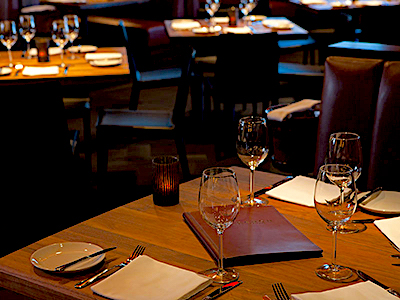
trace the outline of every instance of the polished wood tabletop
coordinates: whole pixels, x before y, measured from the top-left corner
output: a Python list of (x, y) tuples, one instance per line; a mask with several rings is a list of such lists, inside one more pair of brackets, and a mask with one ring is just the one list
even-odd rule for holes
[[(180, 185), (180, 204), (168, 207), (154, 206), (151, 195), (119, 207), (50, 236), (25, 247), (0, 259), (0, 286), (37, 299), (105, 299), (94, 294), (89, 287), (78, 290), (73, 287), (79, 281), (93, 275), (103, 269), (126, 259), (138, 244), (146, 247), (145, 254), (163, 262), (193, 271), (201, 271), (215, 266), (214, 262), (183, 220), (182, 212), (198, 210), (197, 203), (200, 179), (198, 178)], [(264, 263), (236, 267), (244, 284), (223, 295), (219, 299), (261, 299), (266, 294), (275, 299), (271, 285), (281, 281), (290, 293), (298, 293), (312, 291), (320, 291), (344, 286), (359, 281), (356, 276), (352, 282), (334, 283), (318, 278), (313, 271), (324, 263), (330, 262), (332, 253), (332, 234), (326, 230), (326, 225), (313, 208), (298, 205), (277, 200), (269, 199), (270, 203), (296, 227), (313, 242), (323, 249), (323, 256), (315, 258)], [(400, 267), (391, 265), (399, 261), (389, 255), (396, 253), (384, 235), (372, 224), (367, 224), (367, 229), (361, 233), (340, 235), (338, 239), (338, 263), (361, 270), (396, 290), (400, 290)], [(30, 257), (34, 251), (49, 244), (67, 242), (91, 242), (104, 248), (118, 246), (116, 250), (107, 253), (105, 263), (96, 269), (80, 273), (66, 275), (47, 273), (37, 269), (30, 264)], [(260, 189), (282, 179), (282, 175), (256, 171), (255, 189)], [(249, 170), (241, 167), (233, 167), (237, 174), (242, 195), (248, 194)], [(192, 298), (201, 299), (215, 288), (214, 284)], [(358, 210), (352, 218), (378, 218)], [(56, 222), (56, 218), (49, 218), (49, 224)]]
[[(249, 26), (254, 34), (261, 33), (266, 33), (276, 31), (278, 35), (279, 39), (297, 39), (306, 38), (308, 35), (308, 31), (305, 29), (294, 23), (293, 24), (293, 28), (289, 29), (277, 30), (269, 28), (265, 26), (259, 21), (258, 22), (254, 22)], [(184, 38), (201, 38), (217, 36), (222, 33), (202, 34), (198, 34), (194, 33), (190, 30), (174, 30), (171, 25), (172, 20), (165, 20), (164, 22), (168, 35), (171, 39)], [(283, 17), (268, 17), (268, 20), (287, 20), (287, 18)], [(207, 26), (207, 22), (204, 20), (198, 20), (202, 26)], [(217, 24), (223, 27), (229, 26), (228, 24)], [(239, 22), (238, 26), (242, 26)]]
[[(0, 76), (0, 86), (6, 84), (22, 84), (29, 80), (60, 80), (64, 85), (72, 84), (108, 81), (129, 80), (129, 74), (130, 74), (126, 51), (125, 47), (107, 47), (103, 48), (98, 48), (96, 53), (109, 53), (118, 52), (122, 54), (122, 63), (119, 65), (107, 67), (98, 67), (92, 66), (89, 62), (85, 60), (85, 53), (75, 54), (76, 59), (70, 59), (71, 54), (67, 52), (64, 55), (64, 63), (68, 66), (68, 70), (66, 74), (64, 68), (60, 67), (57, 75), (24, 76), (20, 70), (17, 74), (17, 70), (14, 67), (11, 73), (12, 74)], [(41, 67), (56, 66), (61, 64), (61, 59), (60, 55), (50, 55), (50, 61), (39, 63), (36, 57), (30, 59), (22, 58), (22, 51), (12, 51), (13, 65), (21, 64), (24, 66), (30, 66)], [(9, 62), (7, 51), (0, 51), (0, 66), (8, 66)]]
[(346, 11), (346, 12), (362, 10), (363, 9), (371, 10), (392, 9), (396, 7), (399, 8), (400, 6), (400, 1), (396, 0), (382, 1), (378, 0), (346, 1), (338, 1), (332, 0), (322, 1), (313, 1), (311, 0), (303, 3), (302, 0), (288, 0), (288, 2), (296, 5), (301, 8), (311, 11), (318, 12), (335, 12), (337, 11), (342, 12)]
[(76, 7), (83, 10), (92, 9), (107, 8), (119, 6), (123, 6), (135, 4), (140, 3), (148, 2), (150, 0), (93, 0), (79, 1), (81, 0), (73, 1), (74, 0), (69, 1), (49, 0), (40, 0), (40, 3), (45, 4), (49, 4), (59, 6), (65, 6)]

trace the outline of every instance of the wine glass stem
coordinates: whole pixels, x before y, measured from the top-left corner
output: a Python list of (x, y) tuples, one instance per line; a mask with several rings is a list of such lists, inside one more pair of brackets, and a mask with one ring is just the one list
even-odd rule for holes
[(254, 204), (254, 181), (255, 176), (254, 172), (255, 170), (254, 168), (250, 168), (250, 205), (253, 206)]
[(337, 229), (335, 225), (332, 231), (333, 239), (333, 248), (332, 261), (332, 265), (335, 271), (337, 269), (336, 266), (337, 247)]
[(27, 42), (27, 46), (26, 55), (27, 59), (31, 59), (32, 58), (30, 54), (30, 42), (31, 41)]
[(12, 58), (11, 47), (9, 47), (11, 48), (7, 47), (8, 51), (9, 61), (9, 67), (13, 67)]
[(218, 231), (219, 241), (219, 258), (218, 267), (218, 271), (221, 275), (223, 272), (223, 233), (222, 231)]
[(61, 48), (61, 54), (60, 52), (61, 58), (61, 65), (59, 66), (64, 67), (65, 67), (64, 58), (63, 51), (64, 53), (64, 47), (63, 46), (59, 48)]

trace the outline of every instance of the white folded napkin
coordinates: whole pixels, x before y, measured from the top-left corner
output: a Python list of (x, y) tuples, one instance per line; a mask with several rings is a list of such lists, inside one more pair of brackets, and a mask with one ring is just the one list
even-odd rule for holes
[(171, 28), (175, 30), (191, 30), (194, 28), (202, 27), (201, 26), (201, 24), (197, 21), (189, 19), (176, 19), (171, 21)]
[[(48, 51), (49, 53), (49, 55), (57, 55), (61, 53), (61, 49), (58, 47), (49, 47)], [(29, 52), (31, 56), (36, 56), (38, 55), (38, 51), (37, 48), (31, 48)]]
[(112, 299), (126, 300), (131, 299), (139, 300), (144, 299), (162, 299), (164, 300), (187, 299), (205, 288), (212, 283), (211, 279), (193, 272), (163, 263), (153, 259), (148, 256), (144, 255), (135, 259), (125, 267), (99, 283), (91, 287), (92, 291), (102, 296)]
[(277, 109), (270, 111), (267, 116), (269, 120), (279, 121), (283, 121), (287, 116), (295, 112), (300, 112), (305, 111), (322, 102), (319, 100), (304, 99), (304, 100), (299, 101)]
[(85, 59), (88, 60), (111, 60), (118, 59), (122, 58), (122, 54), (118, 52), (106, 52), (102, 53), (89, 53), (85, 54)]
[(327, 1), (323, 0), (301, 0), (301, 3), (305, 5), (309, 5), (322, 4), (327, 4)]
[(314, 190), (316, 181), (315, 179), (303, 176), (297, 176), (291, 180), (280, 185), (266, 192), (266, 195), (282, 200), (294, 203), (311, 207), (314, 207)]
[(396, 218), (391, 218), (378, 220), (374, 221), (375, 226), (393, 243), (398, 247), (400, 247), (400, 229), (399, 231), (400, 225), (400, 217), (394, 217)]
[(358, 283), (343, 287), (321, 292), (316, 292), (300, 294), (291, 294), (292, 298), (296, 300), (357, 300), (394, 300), (399, 298), (396, 297), (377, 285), (369, 281)]
[(57, 75), (59, 72), (59, 68), (58, 66), (40, 67), (31, 67), (27, 66), (27, 68), (26, 66), (22, 72), (22, 75), (29, 76), (50, 75)]
[(243, 26), (245, 27), (224, 27), (223, 30), (224, 33), (243, 34), (250, 34), (252, 33), (251, 29), (247, 26)]
[(268, 18), (264, 20), (263, 19), (262, 23), (264, 26), (275, 29), (279, 30), (280, 29), (284, 30), (285, 29), (290, 29), (294, 27), (294, 25), (291, 21), (284, 19), (268, 19)]

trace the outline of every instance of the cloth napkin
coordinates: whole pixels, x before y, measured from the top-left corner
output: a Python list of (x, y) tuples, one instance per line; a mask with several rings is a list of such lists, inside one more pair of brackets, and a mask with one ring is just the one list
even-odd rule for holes
[(291, 294), (292, 298), (296, 300), (335, 300), (339, 299), (344, 300), (394, 300), (398, 298), (377, 285), (369, 281), (367, 281), (335, 289), (321, 292), (317, 292), (300, 294)]
[(301, 0), (301, 3), (305, 5), (309, 5), (322, 4), (327, 4), (327, 1), (321, 0)]
[(201, 24), (197, 21), (189, 19), (175, 19), (177, 20), (172, 20), (171, 24), (171, 28), (175, 30), (191, 30), (194, 28), (202, 27), (201, 26)]
[(299, 175), (287, 182), (284, 183), (266, 192), (266, 195), (268, 195), (278, 199), (310, 207), (314, 207), (314, 190), (316, 181), (315, 179)]
[(31, 67), (27, 66), (27, 68), (26, 66), (22, 72), (22, 75), (29, 76), (50, 75), (57, 75), (59, 72), (59, 68), (58, 66), (40, 67)]
[(400, 247), (400, 229), (399, 231), (400, 225), (400, 217), (394, 217), (396, 218), (391, 218), (378, 220), (374, 221), (374, 225), (393, 243), (398, 247)]
[(252, 33), (251, 29), (247, 26), (244, 27), (224, 27), (223, 30), (224, 33), (243, 34), (248, 34)]
[(109, 60), (118, 59), (122, 58), (122, 54), (118, 52), (107, 52), (103, 53), (89, 53), (85, 54), (85, 59), (88, 60)]
[(270, 111), (267, 116), (269, 120), (279, 121), (283, 121), (287, 116), (295, 112), (300, 112), (305, 111), (322, 102), (319, 100), (304, 99), (304, 100), (299, 101), (289, 105)]
[(92, 291), (102, 296), (112, 299), (126, 300), (131, 299), (139, 300), (144, 299), (162, 299), (164, 300), (187, 299), (208, 286), (212, 283), (212, 279), (200, 275), (193, 272), (163, 263), (153, 259), (148, 256), (144, 255), (135, 259), (125, 267), (99, 283), (91, 287)]

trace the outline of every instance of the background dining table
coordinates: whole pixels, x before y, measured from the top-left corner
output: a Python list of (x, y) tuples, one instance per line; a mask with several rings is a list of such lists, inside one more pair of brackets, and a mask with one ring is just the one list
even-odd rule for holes
[[(151, 195), (116, 208), (29, 245), (0, 259), (0, 286), (36, 299), (105, 299), (92, 293), (91, 288), (75, 289), (74, 285), (79, 281), (93, 275), (103, 269), (126, 259), (138, 244), (146, 247), (145, 254), (157, 260), (196, 272), (214, 267), (214, 262), (183, 220), (182, 213), (198, 210), (197, 202), (200, 178), (180, 184), (180, 204), (167, 207), (155, 206)], [(236, 267), (243, 284), (219, 298), (222, 299), (261, 299), (265, 293), (273, 298), (272, 284), (282, 282), (289, 293), (298, 293), (338, 288), (359, 281), (358, 277), (353, 277), (351, 282), (329, 282), (316, 276), (314, 270), (321, 265), (331, 261), (332, 251), (332, 235), (326, 228), (326, 224), (318, 215), (315, 209), (269, 198), (269, 205), (273, 205), (292, 224), (323, 250), (323, 256), (315, 258), (279, 261), (240, 266)], [(338, 263), (363, 271), (395, 289), (400, 290), (400, 267), (391, 265), (397, 261), (390, 255), (396, 253), (386, 237), (372, 224), (367, 224), (367, 230), (354, 234), (339, 235), (338, 248)], [(56, 274), (39, 270), (31, 265), (30, 257), (36, 250), (51, 244), (65, 242), (90, 242), (105, 248), (117, 246), (117, 250), (107, 253), (105, 262), (98, 267), (85, 272), (69, 274)], [(281, 180), (283, 176), (271, 173), (256, 171), (256, 189), (260, 189)], [(233, 167), (237, 174), (242, 196), (247, 195), (248, 191), (249, 170), (241, 167)], [(200, 299), (216, 288), (214, 284), (192, 298)], [(353, 218), (380, 218), (358, 210)], [(49, 226), (55, 220), (49, 217)]]

